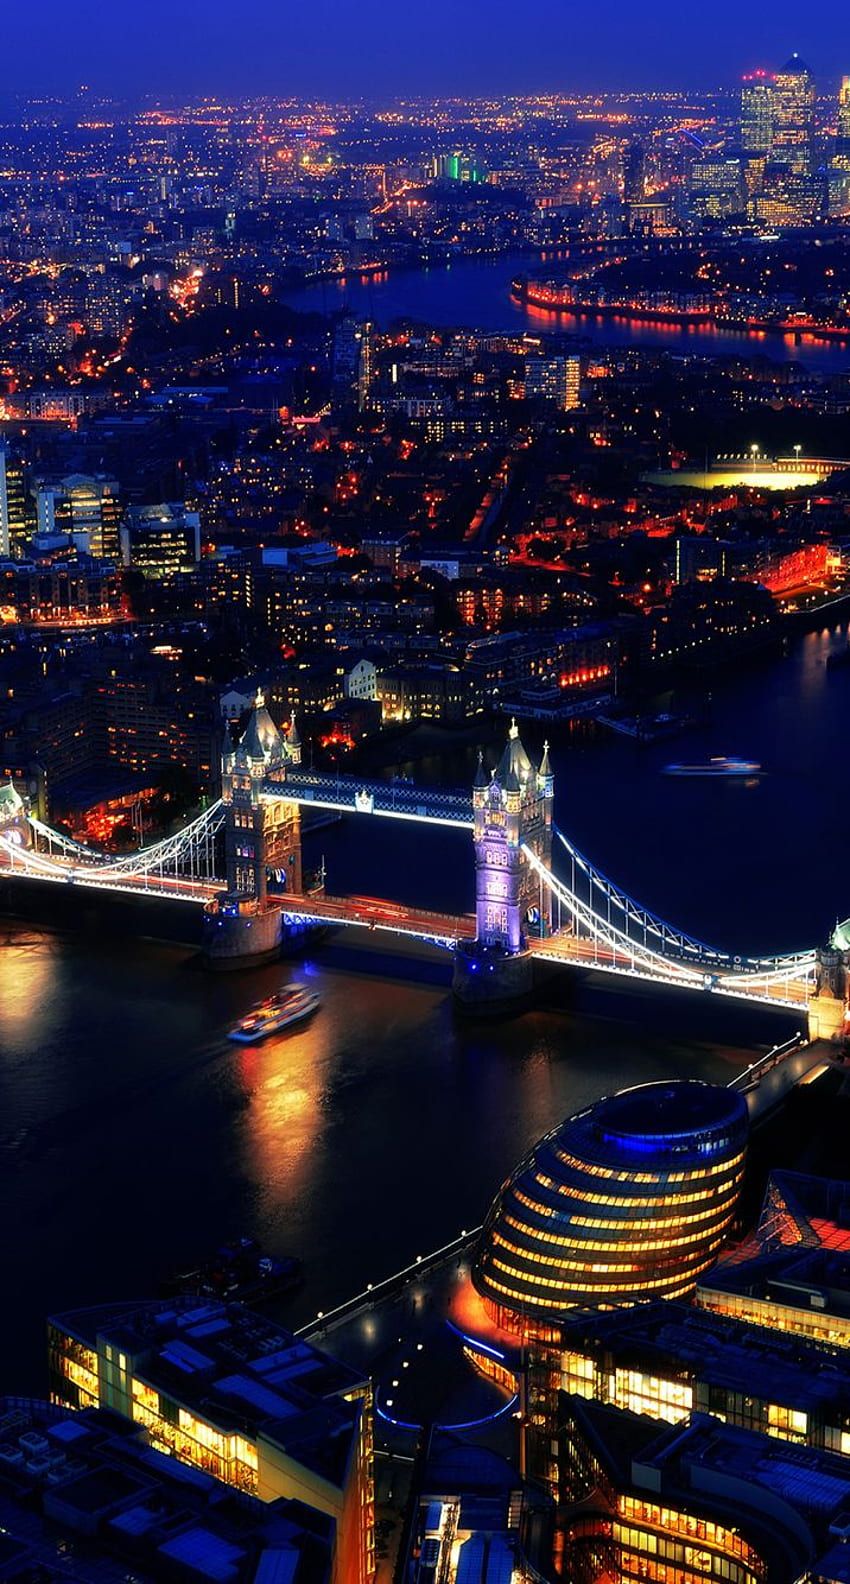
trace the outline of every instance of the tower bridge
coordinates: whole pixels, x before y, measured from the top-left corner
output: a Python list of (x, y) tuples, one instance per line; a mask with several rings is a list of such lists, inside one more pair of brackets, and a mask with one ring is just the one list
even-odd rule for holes
[[(796, 1010), (819, 1035), (845, 1032), (850, 985), (850, 924), (838, 928), (827, 947), (760, 957), (734, 956), (678, 929), (629, 896), (589, 861), (554, 823), (554, 776), (547, 747), (539, 763), (531, 760), (513, 723), (498, 766), (487, 772), (481, 759), (470, 791), (326, 774), (303, 767), (295, 722), (282, 734), (259, 693), (240, 741), (222, 755), (222, 796), (176, 834), (119, 858), (95, 852), (38, 820), (12, 786), (0, 787), (0, 872), (16, 878), (193, 903), (204, 908), (204, 946), (211, 965), (228, 968), (274, 958), (285, 945), (321, 925), (358, 925), (400, 936), (415, 936), (454, 953), (454, 991), (461, 1004), (484, 1011), (522, 1002), (532, 992), (536, 964), (560, 965)], [(469, 830), (474, 857), (475, 911), (468, 915), (446, 914), (368, 897), (335, 897), (302, 868), (301, 810), (306, 806), (369, 817)]]

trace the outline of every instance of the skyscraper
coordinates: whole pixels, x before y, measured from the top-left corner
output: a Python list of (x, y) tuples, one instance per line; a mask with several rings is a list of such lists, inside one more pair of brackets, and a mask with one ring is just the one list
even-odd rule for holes
[(844, 170), (850, 170), (850, 76), (844, 76), (841, 81), (838, 104), (837, 136), (835, 148), (834, 163)]
[(776, 75), (773, 92), (773, 124), (772, 157), (775, 162), (785, 165), (794, 174), (811, 175), (815, 167), (814, 126), (816, 95), (816, 84), (811, 72), (796, 52)]
[(373, 329), (371, 322), (367, 321), (360, 326), (358, 368), (357, 377), (358, 407), (361, 412), (369, 408), (374, 371), (372, 335)]
[(623, 158), (623, 194), (627, 203), (640, 201), (646, 196), (645, 150), (642, 143), (635, 141), (626, 146)]
[(6, 441), (0, 436), (0, 556), (20, 556), (28, 535), (27, 512), (27, 501), (23, 467), (13, 456)]
[(549, 358), (539, 357), (530, 357), (525, 360), (525, 397), (553, 401), (560, 410), (570, 410), (580, 406), (580, 359), (576, 356), (557, 356)]
[(743, 152), (755, 155), (766, 155), (770, 152), (773, 133), (773, 114), (774, 80), (771, 74), (759, 69), (744, 76), (742, 80), (740, 120), (740, 144)]

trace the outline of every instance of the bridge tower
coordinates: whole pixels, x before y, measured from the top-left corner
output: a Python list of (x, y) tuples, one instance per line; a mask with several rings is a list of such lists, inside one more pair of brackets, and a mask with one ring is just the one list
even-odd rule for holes
[[(284, 788), (286, 768), (301, 765), (301, 746), (294, 718), (286, 735), (280, 732), (267, 709), (262, 691), (258, 691), (248, 723), (235, 749), (226, 748), (222, 757), (222, 797), (226, 807), (225, 836), (226, 892), (209, 916), (205, 939), (206, 953), (215, 966), (238, 966), (243, 959), (261, 960), (277, 954), (282, 940), (281, 900), (288, 895), (301, 896), (303, 886), (299, 805), (286, 798)], [(273, 892), (269, 892), (269, 873), (275, 877)], [(274, 783), (280, 779), (280, 796), (276, 795)]]
[(810, 1003), (808, 1013), (809, 1037), (846, 1039), (850, 1022), (850, 919), (837, 923), (826, 946), (818, 949), (816, 973), (816, 995)]
[(500, 762), (488, 777), (481, 759), (473, 788), (473, 832), (476, 884), (476, 938), (472, 946), (459, 947), (456, 957), (454, 986), (459, 1002), (481, 1009), (520, 999), (531, 991), (532, 964), (526, 950), (529, 937), (548, 934), (552, 928), (551, 896), (528, 861), (526, 847), (548, 867), (551, 861), (554, 782), (547, 744), (538, 766), (526, 753), (514, 720)]

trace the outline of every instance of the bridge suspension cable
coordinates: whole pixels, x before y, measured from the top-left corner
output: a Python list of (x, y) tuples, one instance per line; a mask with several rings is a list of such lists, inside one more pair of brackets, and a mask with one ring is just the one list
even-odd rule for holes
[[(631, 901), (611, 886), (598, 903), (591, 888), (585, 895), (563, 881), (526, 845), (522, 848), (527, 861), (558, 903), (559, 918), (566, 911), (571, 933), (565, 937), (557, 935), (533, 948), (539, 955), (556, 956), (593, 967), (711, 991), (723, 995), (743, 995), (795, 1007), (807, 1001), (814, 984), (816, 961), (815, 951), (767, 959), (744, 959), (738, 962), (724, 954), (724, 972), (718, 972), (720, 953), (710, 962), (677, 956), (675, 945), (677, 933), (670, 930), (663, 938), (663, 950), (656, 931), (650, 944), (642, 909), (621, 907), (620, 900)], [(629, 927), (637, 920), (641, 932), (639, 939)]]
[(633, 929), (644, 950), (654, 949), (666, 959), (669, 954), (723, 977), (727, 972), (737, 977), (746, 972), (762, 978), (770, 974), (781, 977), (815, 967), (815, 952), (811, 950), (764, 957), (737, 956), (709, 945), (673, 926), (636, 901), (610, 880), (577, 849), (556, 826), (555, 833), (571, 860), (571, 891), (578, 896), (583, 885), (586, 905), (597, 916), (603, 915), (610, 922), (613, 918), (631, 940)]
[(95, 852), (52, 828), (32, 815), (26, 817), (34, 845), (26, 846), (9, 831), (0, 832), (0, 846), (12, 869), (37, 878), (115, 889), (161, 890), (165, 894), (180, 896), (182, 892), (173, 888), (183, 882), (195, 887), (214, 883), (217, 878), (217, 835), (225, 821), (226, 809), (220, 799), (183, 828), (158, 842), (117, 858)]

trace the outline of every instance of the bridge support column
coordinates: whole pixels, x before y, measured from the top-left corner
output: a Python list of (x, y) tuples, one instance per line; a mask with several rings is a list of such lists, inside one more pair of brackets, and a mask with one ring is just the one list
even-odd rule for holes
[(294, 722), (284, 738), (266, 709), (263, 695), (259, 692), (246, 727), (235, 750), (227, 748), (222, 756), (222, 797), (226, 807), (225, 850), (227, 889), (206, 914), (203, 952), (212, 967), (234, 968), (264, 962), (277, 957), (290, 934), (301, 934), (297, 925), (286, 925), (283, 910), (287, 895), (301, 897), (303, 888), (299, 804), (286, 798), (281, 780), (281, 794), (269, 790), (269, 779), (300, 763), (300, 743)]
[(850, 920), (837, 926), (827, 946), (818, 949), (816, 974), (817, 994), (810, 1000), (808, 1008), (808, 1031), (810, 1039), (846, 1040), (848, 1035), (848, 998), (850, 994)]
[(456, 948), (453, 987), (459, 1005), (477, 1013), (514, 1007), (529, 999), (534, 987), (533, 961), (528, 951), (528, 937), (549, 935), (552, 925), (550, 892), (539, 884), (525, 852), (531, 850), (548, 866), (551, 855), (552, 817), (554, 786), (547, 746), (539, 767), (533, 764), (523, 747), (516, 724), (512, 722), (507, 744), (498, 767), (488, 779), (481, 760), (473, 789), (473, 832), (476, 880), (476, 941)]

